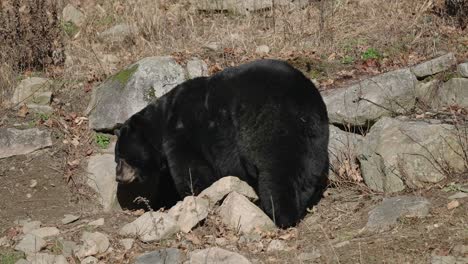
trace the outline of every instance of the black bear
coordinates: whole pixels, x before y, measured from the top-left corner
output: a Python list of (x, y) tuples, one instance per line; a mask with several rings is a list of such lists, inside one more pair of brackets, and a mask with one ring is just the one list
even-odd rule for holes
[(329, 166), (328, 151), (329, 132), (327, 110), (319, 91), (302, 73), (285, 62), (277, 60), (260, 60), (239, 66), (228, 68), (209, 77), (199, 77), (184, 82), (131, 117), (116, 132), (118, 139), (115, 149), (116, 173), (120, 192), (124, 192), (127, 185), (131, 192), (140, 192), (150, 198), (152, 207), (169, 206), (188, 195), (196, 195), (222, 177), (232, 175), (240, 178), (254, 188), (259, 197), (258, 204), (274, 221), (280, 227), (289, 227), (295, 225), (305, 215), (307, 208), (319, 201), (326, 187)]

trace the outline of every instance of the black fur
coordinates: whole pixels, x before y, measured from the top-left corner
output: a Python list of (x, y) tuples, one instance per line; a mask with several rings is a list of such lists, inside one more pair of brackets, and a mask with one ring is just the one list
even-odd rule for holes
[[(259, 206), (281, 227), (293, 226), (305, 215), (307, 207), (315, 204), (319, 201), (326, 186), (328, 170), (328, 143), (329, 133), (326, 107), (317, 89), (302, 73), (284, 62), (275, 60), (260, 60), (236, 67), (229, 68), (210, 77), (201, 77), (184, 82), (127, 120), (120, 130), (116, 150), (116, 161), (124, 160), (138, 172), (137, 181), (129, 185), (119, 184), (120, 193), (127, 188), (135, 192), (147, 193), (153, 206), (170, 206), (187, 195), (197, 194), (220, 178), (229, 175), (237, 176), (253, 187), (259, 196)], [(146, 190), (138, 190), (137, 185)]]

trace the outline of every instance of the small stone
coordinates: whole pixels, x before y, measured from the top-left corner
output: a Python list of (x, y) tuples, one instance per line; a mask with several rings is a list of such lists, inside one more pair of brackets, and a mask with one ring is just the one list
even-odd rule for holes
[(389, 229), (397, 223), (398, 218), (403, 217), (424, 217), (429, 214), (430, 202), (426, 199), (422, 197), (412, 196), (399, 196), (385, 199), (381, 204), (377, 206), (369, 212), (369, 218), (367, 223), (366, 228), (371, 231), (383, 231)]
[(63, 9), (62, 16), (64, 21), (67, 22), (71, 22), (78, 26), (82, 26), (84, 22), (85, 18), (84, 14), (73, 6), (74, 5), (69, 4)]
[(204, 61), (199, 59), (194, 58), (187, 62), (187, 64), (186, 69), (187, 67), (188, 78), (190, 79), (203, 76), (207, 76), (208, 74), (208, 68), (207, 64)]
[(23, 251), (27, 254), (31, 254), (39, 252), (40, 250), (46, 246), (46, 241), (42, 239), (42, 238), (32, 234), (28, 234), (24, 236), (24, 238), (15, 246), (15, 250)]
[(451, 256), (432, 256), (431, 263), (432, 264), (457, 264), (456, 259), (455, 257)]
[(68, 262), (64, 256), (60, 255), (53, 255), (46, 253), (35, 253), (37, 254), (28, 255), (27, 258), (28, 261), (33, 264), (50, 264), (48, 263), (55, 264), (68, 264)]
[(26, 198), (30, 199), (32, 196), (30, 193), (27, 193), (26, 196)]
[(225, 199), (223, 203), (219, 208), (219, 214), (222, 221), (233, 229), (238, 230), (244, 233), (249, 233), (257, 229), (264, 230), (270, 230), (276, 227), (272, 220), (259, 208), (251, 202), (244, 196), (236, 192), (231, 192)]
[(22, 226), (22, 230), (24, 234), (30, 233), (32, 231), (36, 229), (40, 228), (42, 222), (38, 221), (19, 221)]
[(220, 47), (219, 43), (215, 42), (210, 42), (212, 43), (209, 43), (203, 46), (205, 48), (212, 51), (218, 51), (220, 49), (219, 45)]
[(105, 218), (100, 218), (98, 219), (88, 223), (88, 225), (93, 226), (100, 226), (104, 225), (105, 220), (103, 219)]
[(118, 234), (125, 236), (138, 236), (139, 239), (144, 242), (149, 242), (164, 239), (174, 234), (179, 231), (179, 227), (174, 219), (169, 215), (165, 213), (159, 212), (146, 212), (136, 220), (122, 227)]
[(260, 55), (264, 55), (269, 53), (270, 52), (270, 48), (266, 45), (261, 45), (256, 48), (255, 53), (259, 54)]
[(237, 253), (226, 250), (216, 247), (212, 247), (207, 249), (197, 250), (190, 253), (189, 261), (184, 263), (195, 264), (217, 263), (230, 264), (249, 264), (251, 263), (248, 259), (241, 255)]
[(460, 244), (454, 247), (452, 251), (454, 255), (461, 256), (465, 256), (468, 252), (468, 245), (464, 245)]
[(5, 236), (3, 237), (1, 237), (0, 240), (0, 247), (8, 247), (9, 245), (9, 241), (7, 237)]
[(61, 233), (60, 232), (56, 227), (44, 227), (40, 228), (33, 230), (30, 232), (29, 233), (37, 236), (43, 238), (54, 236), (55, 236)]
[(462, 192), (458, 192), (448, 197), (448, 199), (452, 200), (456, 199), (460, 199), (468, 197), (468, 193)]
[(30, 185), (28, 186), (31, 188), (35, 188), (33, 187), (37, 186), (37, 180), (33, 179), (30, 181)]
[(130, 250), (132, 248), (134, 241), (134, 239), (120, 239), (119, 241), (122, 246), (123, 246), (125, 250)]
[(123, 43), (127, 41), (128, 39), (132, 38), (133, 34), (137, 32), (138, 29), (135, 26), (122, 23), (114, 26), (98, 34), (98, 38), (102, 41), (104, 41), (111, 44), (114, 43)]
[(63, 225), (69, 224), (78, 220), (79, 218), (79, 216), (72, 215), (70, 214), (66, 214), (65, 216), (64, 214), (64, 218), (61, 221)]
[(341, 242), (340, 242), (334, 245), (335, 248), (340, 248), (350, 244), (350, 241), (343, 241)]
[(459, 64), (457, 68), (458, 68), (458, 70), (459, 74), (463, 77), (468, 78), (468, 62), (463, 63)]
[(84, 232), (81, 239), (84, 243), (75, 250), (75, 256), (81, 259), (90, 256), (106, 252), (110, 245), (109, 240), (107, 236), (99, 232), (89, 233), (91, 232)]
[(183, 201), (179, 202), (168, 211), (168, 213), (177, 223), (181, 231), (187, 233), (191, 231), (193, 227), (197, 225), (201, 221), (207, 217), (209, 209), (209, 200), (201, 197), (186, 196)]
[(81, 264), (98, 264), (99, 260), (97, 258), (90, 256), (88, 257), (87, 257), (81, 261)]
[(304, 252), (299, 254), (298, 259), (303, 262), (312, 261), (321, 257), (321, 254), (319, 250), (315, 249), (313, 251), (309, 252)]
[(66, 257), (72, 256), (73, 253), (77, 247), (77, 243), (76, 243), (72, 241), (63, 240), (59, 240), (58, 242), (62, 251), (61, 253)]
[(280, 240), (272, 240), (269, 244), (267, 248), (267, 252), (278, 251), (284, 251), (286, 247), (285, 242), (284, 242)]
[(157, 264), (172, 263), (177, 264), (182, 262), (181, 258), (182, 260), (181, 254), (179, 250), (175, 248), (165, 248), (167, 249), (162, 249), (155, 251), (143, 254), (136, 258), (135, 264)]
[(225, 246), (228, 242), (226, 238), (222, 238), (223, 237), (219, 238), (215, 238), (215, 244), (219, 246)]
[(459, 206), (460, 204), (458, 200), (454, 200), (450, 202), (447, 205), (447, 209), (450, 210), (451, 210)]
[(197, 197), (206, 197), (210, 202), (210, 206), (212, 207), (230, 193), (234, 191), (245, 196), (254, 201), (258, 199), (258, 197), (252, 187), (245, 182), (234, 176), (227, 176), (220, 179), (204, 190)]

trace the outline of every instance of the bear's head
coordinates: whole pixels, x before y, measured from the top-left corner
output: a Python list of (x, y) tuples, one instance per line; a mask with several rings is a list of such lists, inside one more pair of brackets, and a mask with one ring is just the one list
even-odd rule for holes
[(117, 141), (115, 147), (116, 177), (116, 181), (123, 184), (134, 182), (146, 182), (150, 179), (156, 179), (161, 168), (160, 164), (161, 156), (158, 149), (156, 149), (151, 139), (148, 135), (150, 126), (143, 116), (136, 114), (129, 119), (114, 132), (117, 136)]

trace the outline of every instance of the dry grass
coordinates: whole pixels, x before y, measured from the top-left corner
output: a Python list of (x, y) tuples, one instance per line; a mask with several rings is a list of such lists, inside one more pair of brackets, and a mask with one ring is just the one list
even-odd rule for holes
[[(287, 59), (299, 57), (308, 62), (299, 66), (312, 74), (318, 70), (323, 79), (333, 78), (334, 74), (347, 67), (342, 61), (349, 58), (353, 62), (360, 62), (362, 54), (369, 48), (375, 48), (382, 56), (382, 71), (392, 68), (415, 63), (445, 50), (455, 51), (461, 57), (466, 56), (468, 50), (462, 42), (463, 31), (446, 25), (443, 20), (429, 13), (433, 9), (432, 1), (423, 0), (411, 1), (395, 0), (391, 1), (339, 0), (312, 1), (310, 5), (303, 9), (290, 9), (283, 7), (243, 16), (226, 13), (199, 13), (189, 3), (175, 0), (168, 1), (131, 0), (133, 1), (105, 1), (99, 7), (83, 4), (82, 8), (88, 16), (88, 22), (74, 38), (70, 39), (67, 50), (72, 57), (79, 58), (71, 71), (83, 73), (88, 80), (100, 80), (112, 72), (105, 64), (101, 54), (116, 54), (120, 60), (117, 69), (146, 56), (174, 54), (181, 59), (191, 56), (200, 56), (208, 62), (212, 71), (260, 57), (254, 50), (260, 45), (268, 45), (272, 51), (266, 56)], [(131, 41), (115, 45), (104, 44), (95, 40), (98, 33), (118, 23), (125, 23), (136, 26), (136, 31)], [(333, 69), (323, 69), (316, 59), (338, 65)], [(213, 51), (205, 47), (211, 43), (216, 43), (219, 49)]]

